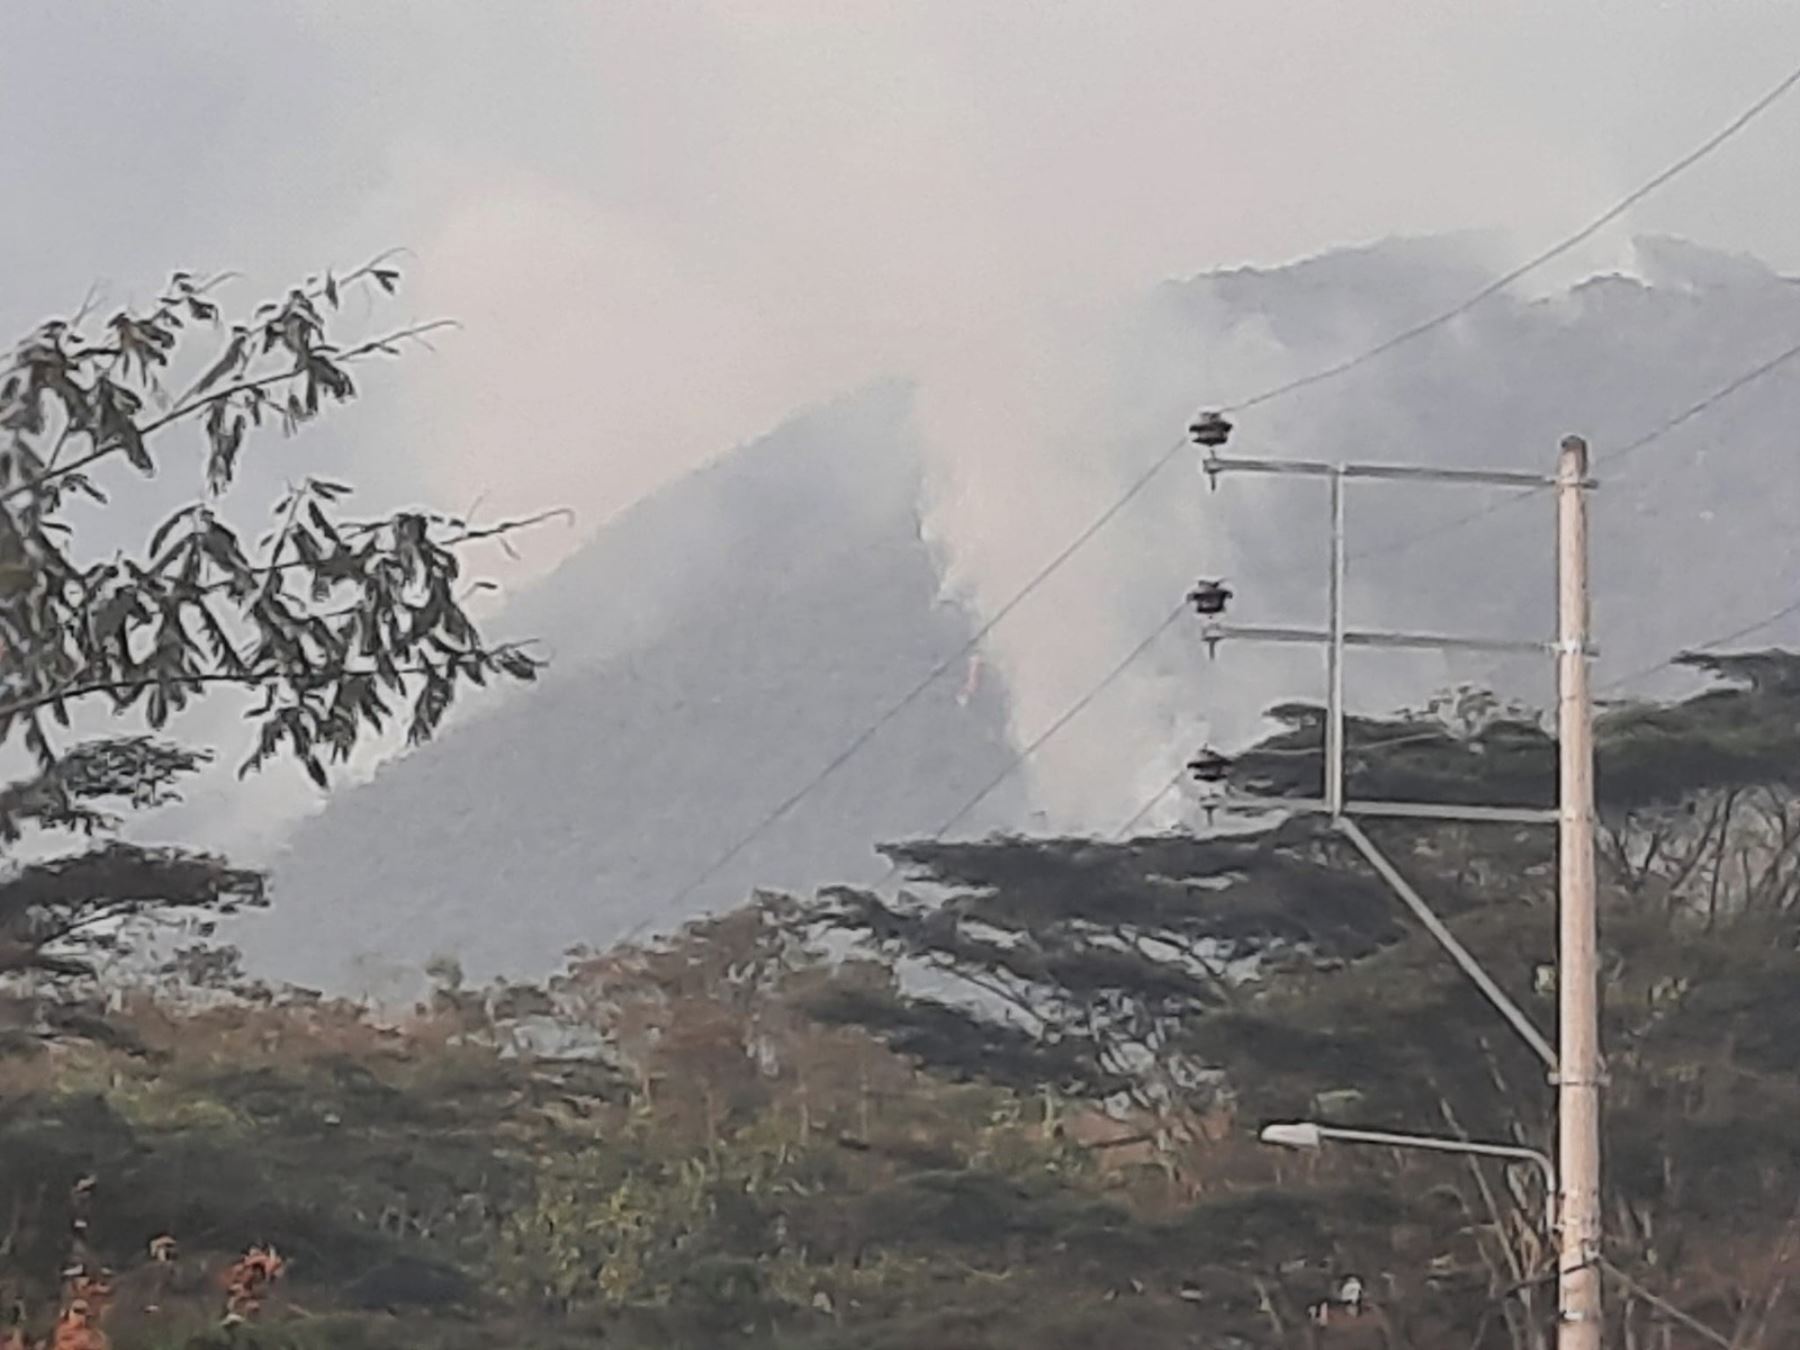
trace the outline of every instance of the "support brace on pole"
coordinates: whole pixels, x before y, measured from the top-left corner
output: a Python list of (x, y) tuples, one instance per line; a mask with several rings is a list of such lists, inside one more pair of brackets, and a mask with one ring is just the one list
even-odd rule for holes
[[(1209, 644), (1228, 638), (1283, 642), (1322, 643), (1328, 652), (1324, 740), (1324, 780), (1320, 799), (1266, 799), (1267, 810), (1324, 811), (1464, 973), (1545, 1064), (1554, 1080), (1560, 1063), (1557, 1052), (1356, 823), (1352, 814), (1532, 824), (1560, 820), (1560, 811), (1537, 808), (1477, 806), (1446, 803), (1350, 802), (1346, 789), (1344, 658), (1348, 646), (1564, 652), (1570, 648), (1567, 636), (1554, 643), (1348, 631), (1345, 621), (1346, 543), (1344, 486), (1350, 479), (1406, 480), (1535, 490), (1568, 483), (1569, 474), (1561, 467), (1557, 476), (1500, 471), (1442, 469), (1419, 466), (1225, 458), (1213, 454), (1205, 464), (1209, 474), (1232, 471), (1326, 477), (1330, 484), (1330, 529), (1328, 624), (1326, 631), (1209, 623), (1205, 636)], [(1584, 635), (1574, 650), (1590, 655)], [(1583, 488), (1588, 486), (1584, 465), (1579, 474)]]
[(1357, 849), (1471, 981), (1538, 1055), (1554, 1075), (1558, 1066), (1557, 1054), (1548, 1041), (1483, 969), (1478, 962), (1356, 823), (1346, 816), (1335, 817), (1334, 825)]

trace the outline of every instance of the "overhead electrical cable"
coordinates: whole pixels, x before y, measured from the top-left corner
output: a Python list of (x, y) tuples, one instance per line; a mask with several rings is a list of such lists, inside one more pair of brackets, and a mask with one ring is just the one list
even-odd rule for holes
[[(1184, 437), (1165, 449), (1109, 505), (1034, 574), (964, 644), (933, 667), (804, 782), (658, 906), (658, 913), (674, 910), (851, 761), (897, 717), (917, 702), (932, 685), (974, 653), (991, 633), (1136, 499), (1189, 443)], [(1350, 372), (1450, 322), (1589, 239), (1620, 216), (1727, 143), (1800, 83), (1799, 66), (1714, 135), (1623, 197), (1578, 230), (1479, 289), (1454, 306), (1385, 339), (1353, 357), (1273, 387), (1222, 408), (1227, 412), (1240, 412), (1259, 407)]]

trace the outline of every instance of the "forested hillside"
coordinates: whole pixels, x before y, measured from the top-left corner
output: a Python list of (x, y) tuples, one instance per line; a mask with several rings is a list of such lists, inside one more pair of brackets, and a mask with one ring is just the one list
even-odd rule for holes
[[(280, 1261), (230, 1338), (258, 1345), (772, 1347), (1161, 1347), (1545, 1347), (1552, 1263), (1535, 1172), (1377, 1148), (1291, 1154), (1256, 1142), (1264, 1122), (1309, 1119), (1545, 1147), (1552, 1099), (1540, 1064), (1345, 849), (1308, 825), (1244, 823), (1216, 834), (897, 846), (913, 883), (895, 900), (850, 888), (810, 898), (775, 894), (664, 939), (582, 957), (548, 984), (475, 987), (442, 964), (433, 996), (400, 1025), (380, 1029), (353, 1006), (256, 988), (218, 961), (118, 1002), (105, 1045), (67, 1038), (7, 1065), (1, 1194), (13, 1296), (33, 1329), (83, 1297), (119, 1346), (214, 1344), (233, 1260)], [(1705, 1346), (1708, 1326), (1746, 1350), (1773, 1350), (1800, 1335), (1800, 1159), (1794, 1148), (1800, 813), (1794, 797), (1800, 658), (1770, 654), (1700, 659), (1709, 690), (1677, 705), (1622, 708), (1600, 724), (1612, 1308), (1621, 1345)], [(1538, 828), (1384, 825), (1380, 839), (1516, 1000), (1547, 1027), (1554, 997), (1551, 840)], [(1531, 715), (1469, 691), (1426, 712), (1351, 727), (1355, 790), (1543, 800), (1555, 749)], [(1316, 709), (1276, 709), (1285, 728), (1236, 762), (1241, 786), (1271, 794), (1304, 789), (1320, 761)], [(103, 1289), (56, 1290), (72, 1244), (116, 1272)]]
[[(535, 696), (484, 710), (363, 784), (340, 789), (322, 814), (303, 823), (275, 866), (279, 907), (242, 935), (248, 957), (267, 973), (340, 991), (407, 992), (432, 956), (454, 954), (473, 971), (514, 975), (553, 971), (568, 948), (662, 920), (659, 908), (935, 666), (954, 658), (974, 630), (964, 607), (940, 601), (938, 573), (919, 526), (920, 473), (906, 387), (893, 385), (818, 409), (633, 509), (500, 622), (554, 658)], [(684, 899), (682, 917), (744, 897), (756, 884), (804, 886), (829, 878), (878, 876), (871, 839), (932, 829), (1005, 766), (1004, 693), (996, 679), (969, 688), (963, 660), (825, 791)], [(992, 800), (986, 821), (1017, 820), (1022, 800), (1016, 786)]]
[[(896, 721), (671, 912), (660, 908), (959, 648), (1067, 537), (1101, 511), (1186, 426), (1195, 409), (1330, 363), (1452, 302), (1488, 279), (1461, 240), (1422, 239), (1339, 251), (1284, 267), (1207, 274), (1137, 298), (1081, 349), (1078, 389), (1039, 388), (1031, 405), (993, 409), (993, 443), (941, 414), (944, 403), (993, 401), (979, 357), (950, 387), (889, 385), (810, 412), (629, 511), (501, 620), (509, 635), (541, 637), (554, 660), (544, 682), (334, 796), (294, 834), (273, 868), (278, 907), (242, 939), (265, 971), (340, 990), (399, 988), (433, 954), (455, 954), (472, 971), (535, 976), (555, 967), (563, 948), (737, 904), (756, 886), (798, 887), (879, 877), (876, 843), (933, 830), (1142, 640), (1199, 575), (1230, 575), (1241, 621), (1318, 623), (1323, 602), (1325, 503), (1308, 485), (1229, 478), (1211, 493), (1186, 453), (983, 646), (976, 681), (960, 660)], [(1785, 470), (1800, 387), (1777, 373), (1695, 416), (1684, 414), (1793, 344), (1800, 289), (1756, 264), (1671, 240), (1642, 240), (1637, 277), (1604, 276), (1536, 301), (1497, 295), (1445, 333), (1241, 418), (1232, 448), (1246, 454), (1548, 469), (1562, 434), (1581, 431), (1595, 451), (1595, 599), (1602, 695), (1683, 689), (1680, 671), (1609, 687), (1689, 643), (1759, 619), (1789, 599), (1800, 479)], [(1313, 654), (1235, 646), (1210, 663), (1191, 623), (1156, 642), (957, 831), (1024, 826), (1036, 810), (1066, 833), (1113, 831), (1205, 736), (1229, 746), (1256, 734), (1267, 703), (1321, 696)], [(1360, 483), (1350, 494), (1349, 618), (1359, 626), (1540, 638), (1551, 625), (1548, 498)], [(1390, 710), (1464, 679), (1544, 702), (1547, 662), (1356, 653), (1348, 676), (1356, 706)], [(1017, 568), (989, 577), (981, 562), (1001, 542)]]

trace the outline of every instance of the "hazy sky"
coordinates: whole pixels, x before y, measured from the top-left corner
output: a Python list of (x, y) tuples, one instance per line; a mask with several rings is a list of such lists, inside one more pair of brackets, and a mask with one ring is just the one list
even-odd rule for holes
[[(321, 2), (15, 0), (0, 53), (7, 201), (0, 236), (13, 263), (0, 314), (12, 330), (77, 300), (96, 279), (127, 295), (179, 266), (238, 269), (261, 286), (400, 244), (416, 255), (397, 316), (451, 314), (468, 328), (391, 378), (353, 433), (359, 448), (458, 506), (484, 493), (493, 510), (561, 501), (592, 524), (689, 464), (769, 427), (797, 403), (882, 372), (919, 366), (944, 340), (1219, 265), (1278, 262), (1391, 233), (1496, 228), (1522, 249), (1553, 238), (1704, 137), (1800, 59), (1800, 7), (1775, 3), (1269, 3), (679, 3)], [(1796, 101), (1646, 207), (1624, 228), (1675, 231), (1800, 272), (1800, 180), (1792, 172)], [(569, 545), (565, 536), (540, 543), (541, 562)]]
[[(1038, 336), (1083, 331), (1062, 321), (1172, 277), (1241, 264), (1271, 265), (1396, 233), (1491, 231), (1494, 262), (1508, 262), (1566, 233), (1726, 122), (1800, 60), (1800, 5), (1740, 2), (1429, 3), (1425, 0), (1092, 4), (746, 0), (734, 4), (327, 0), (12, 0), (0, 49), (6, 198), (0, 242), (11, 262), (0, 325), (15, 333), (102, 282), (110, 299), (144, 293), (175, 267), (243, 271), (246, 300), (311, 270), (403, 245), (410, 277), (392, 319), (454, 315), (465, 329), (369, 380), (366, 404), (308, 438), (377, 489), (495, 513), (568, 504), (588, 530), (651, 488), (777, 423), (796, 406), (885, 374), (921, 375), (927, 426), (954, 478), (1041, 388), (1082, 363)], [(1800, 273), (1799, 95), (1546, 279), (1627, 263), (1631, 232), (1674, 232)], [(519, 576), (553, 565), (580, 531), (536, 535)], [(1228, 401), (1245, 390), (1200, 388), (1195, 400)], [(1004, 595), (1011, 573), (976, 590)], [(1025, 541), (1051, 551), (1042, 523)]]

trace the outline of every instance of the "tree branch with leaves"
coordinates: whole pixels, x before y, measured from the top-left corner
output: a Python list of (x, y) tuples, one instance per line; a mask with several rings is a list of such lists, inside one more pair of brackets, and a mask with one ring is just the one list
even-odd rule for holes
[[(421, 509), (359, 516), (350, 485), (312, 474), (299, 479), (274, 502), (261, 529), (239, 509), (241, 467), (262, 433), (291, 437), (358, 395), (357, 369), (445, 325), (436, 322), (343, 339), (343, 301), (353, 291), (392, 296), (400, 275), (384, 256), (341, 277), (326, 272), (232, 320), (217, 297), (226, 278), (177, 273), (149, 306), (43, 322), (0, 365), (0, 748), (22, 747), (35, 771), (0, 790), (0, 840), (15, 848), (28, 832), (110, 832), (125, 812), (164, 804), (212, 752), (156, 738), (174, 715), (225, 686), (255, 691), (244, 774), (288, 755), (321, 787), (358, 744), (401, 723), (414, 745), (435, 733), (460, 690), (494, 681), (531, 681), (541, 664), (525, 645), (487, 643), (464, 606), (481, 584), (465, 577), (466, 548), (534, 522), (479, 523)], [(0, 939), (36, 953), (84, 941), (120, 915), (261, 902), (260, 886), (218, 860), (112, 842), (86, 854), (13, 868), (0, 885)], [(109, 508), (144, 479), (187, 467), (204, 486), (135, 544)], [(90, 706), (130, 724), (126, 733), (81, 738), (74, 715)], [(50, 876), (65, 883), (53, 904), (38, 894)], [(47, 969), (48, 955), (15, 961), (17, 968)]]

